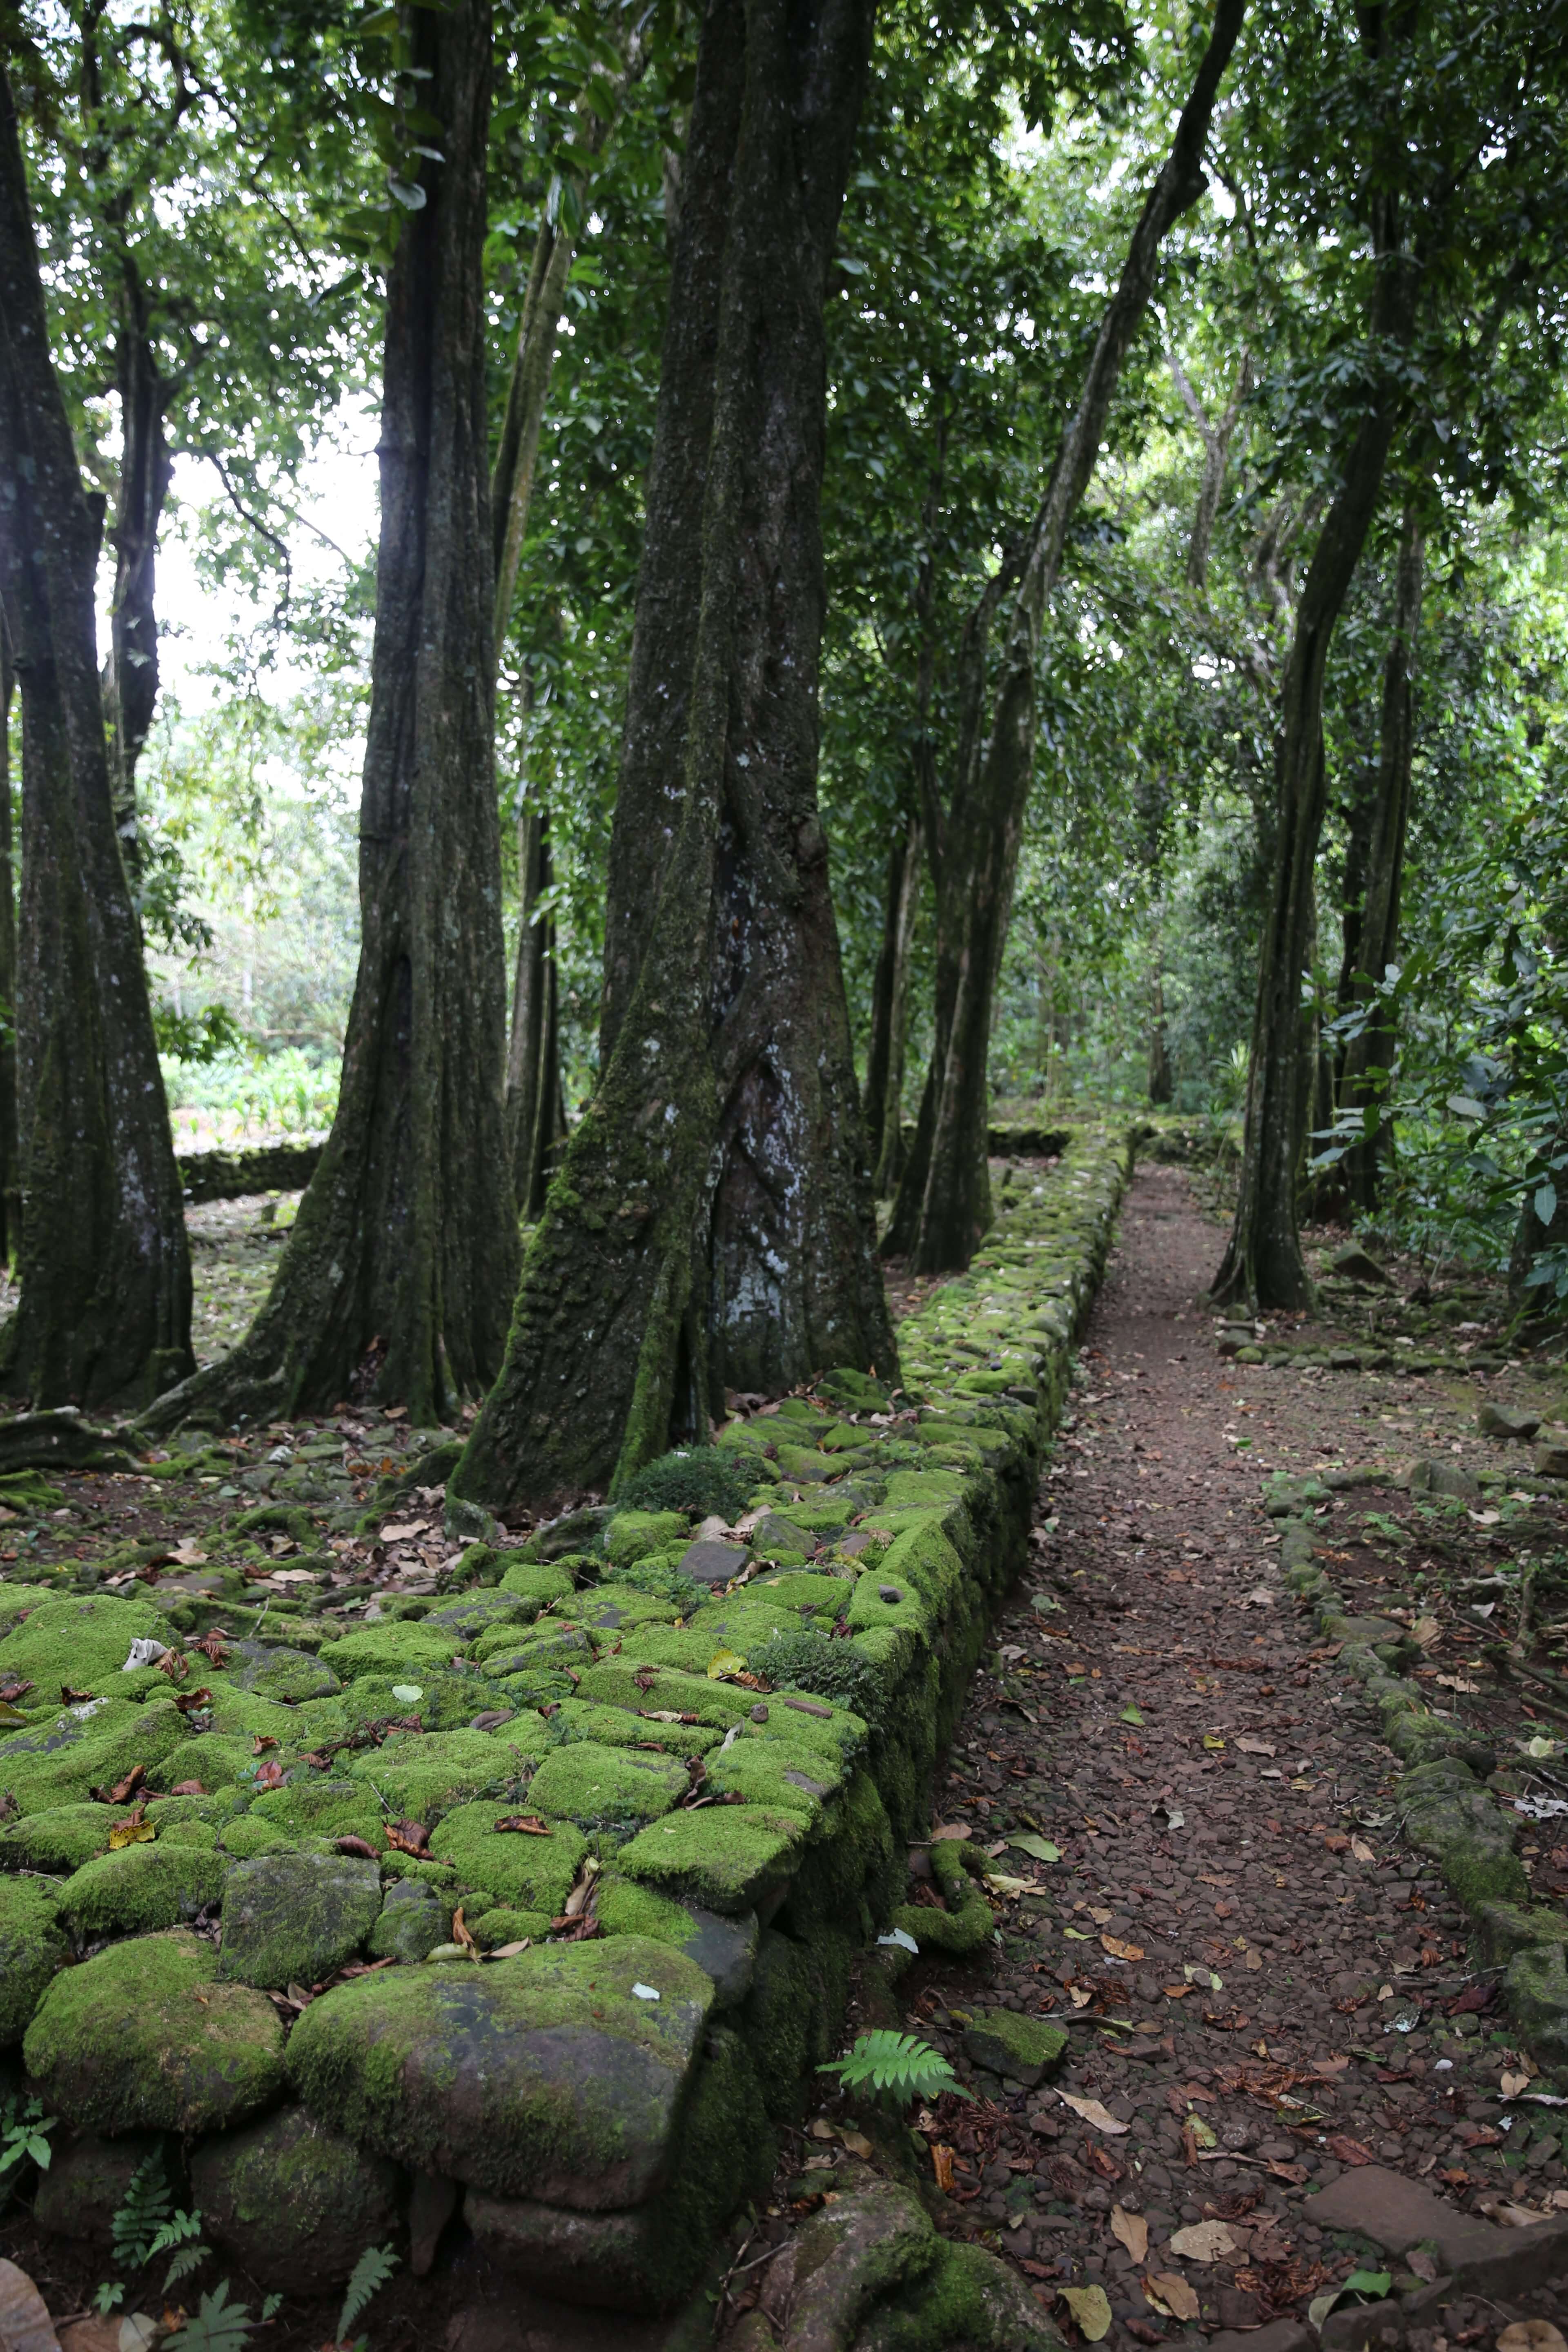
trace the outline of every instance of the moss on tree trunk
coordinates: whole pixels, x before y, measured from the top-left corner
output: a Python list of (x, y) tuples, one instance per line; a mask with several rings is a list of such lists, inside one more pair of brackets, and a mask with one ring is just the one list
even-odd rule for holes
[(0, 74), (0, 589), (23, 707), (23, 877), (16, 982), (22, 1189), (21, 1301), (5, 1337), (5, 1384), (41, 1405), (143, 1402), (190, 1369), (190, 1274), (181, 1199), (136, 921), (116, 835), (96, 648), (94, 593), (102, 511), (83, 486), (63, 399), (48, 354), (47, 318), (10, 81)]
[(503, 1509), (608, 1483), (686, 1434), (703, 1442), (724, 1385), (784, 1387), (837, 1361), (891, 1369), (893, 1350), (875, 1256), (868, 1180), (816, 787), (822, 588), (819, 502), (825, 426), (824, 293), (868, 55), (871, 0), (752, 0), (743, 7), (711, 0), (702, 25), (668, 310), (608, 890), (600, 1089), (567, 1147), (528, 1251), (505, 1370), (481, 1415), (451, 1490)]
[(499, 816), (494, 782), (491, 530), (488, 492), (483, 274), (486, 147), (491, 75), (491, 13), (487, 0), (457, 0), (443, 11), (413, 10), (409, 27), (427, 104), (444, 124), (440, 154), (421, 167), (427, 203), (405, 220), (388, 284), (381, 444), (381, 522), (371, 709), (363, 785), (360, 872), (362, 943), (335, 1119), (262, 1310), (239, 1349), (160, 1404), (159, 1424), (185, 1413), (225, 1418), (326, 1409), (352, 1390), (406, 1402), (416, 1420), (445, 1418), (498, 1371), (519, 1257), (504, 1137), (505, 961), (500, 919)]

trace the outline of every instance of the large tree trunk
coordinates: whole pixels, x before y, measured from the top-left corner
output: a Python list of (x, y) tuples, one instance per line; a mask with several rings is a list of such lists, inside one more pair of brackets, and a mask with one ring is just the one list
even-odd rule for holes
[(903, 1109), (907, 1059), (910, 966), (922, 875), (922, 830), (919, 815), (910, 818), (895, 840), (889, 856), (882, 936), (875, 974), (865, 1097), (868, 1143), (874, 1169), (873, 1188), (879, 1199), (895, 1193), (904, 1165)]
[(487, 1402), (451, 1488), (503, 1510), (610, 1483), (687, 1435), (702, 1442), (725, 1384), (777, 1391), (837, 1362), (892, 1368), (816, 782), (822, 589), (819, 504), (825, 425), (823, 299), (867, 66), (872, 0), (710, 0), (702, 26), (666, 336), (609, 883), (600, 1089), (569, 1142), (528, 1253), (503, 1377)]
[(938, 911), (935, 1041), (921, 1115), (885, 1244), (889, 1253), (907, 1253), (915, 1272), (942, 1272), (966, 1264), (991, 1215), (986, 1156), (989, 1040), (1033, 768), (1037, 673), (1043, 614), (1058, 578), (1068, 530), (1092, 475), (1121, 371), (1152, 296), (1163, 236), (1205, 185), (1201, 159), (1217, 89), (1240, 28), (1247, 0), (1219, 0), (1211, 36), (1164, 163), (1142, 208), (1119, 285), (1105, 312), (1076, 413), (1068, 425), (1026, 550), (986, 730), (975, 729), (967, 750), (961, 747), (951, 808), (931, 844)]
[(3, 604), (0, 600), (0, 1266), (8, 1265), (19, 1247), (21, 1227), (16, 1073), (16, 884), (13, 835), (13, 804), (9, 728), (14, 688), (14, 668)]
[(352, 1391), (405, 1402), (416, 1422), (448, 1417), (499, 1370), (519, 1255), (503, 1126), (505, 980), (493, 744), (491, 537), (488, 499), (483, 269), (486, 145), (492, 66), (489, 0), (456, 0), (443, 11), (413, 10), (410, 28), (430, 106), (443, 122), (442, 161), (425, 163), (426, 205), (406, 220), (388, 282), (381, 447), (381, 522), (371, 709), (363, 784), (360, 879), (362, 944), (336, 1117), (264, 1307), (240, 1348), (160, 1406), (160, 1421), (185, 1412), (261, 1415), (325, 1409)]
[[(1310, 1096), (1316, 1026), (1302, 1002), (1301, 976), (1310, 959), (1315, 911), (1315, 865), (1327, 799), (1321, 720), (1324, 674), (1332, 634), (1375, 511), (1403, 398), (1391, 371), (1358, 427), (1337, 493), (1323, 523), (1302, 593), (1283, 679), (1276, 749), (1276, 856), (1271, 901), (1265, 927), (1249, 1065), (1240, 1188), (1232, 1234), (1212, 1292), (1216, 1303), (1242, 1299), (1269, 1309), (1292, 1310), (1311, 1304), (1312, 1287), (1299, 1243), (1298, 1200)], [(1376, 262), (1370, 325), (1373, 347), (1405, 344), (1415, 327), (1415, 279), (1411, 259), (1401, 252), (1397, 199), (1380, 189), (1372, 201)]]
[(190, 1370), (190, 1273), (183, 1207), (135, 918), (116, 835), (97, 659), (94, 600), (102, 509), (84, 490), (61, 393), (48, 354), (47, 317), (10, 80), (0, 72), (0, 589), (23, 704), (23, 887), (16, 995), (22, 1162), (21, 1301), (4, 1340), (6, 1386), (42, 1405), (142, 1403)]
[[(1396, 957), (1405, 854), (1410, 805), (1415, 727), (1414, 678), (1418, 647), (1424, 581), (1424, 535), (1419, 508), (1414, 496), (1406, 500), (1397, 564), (1394, 621), (1383, 671), (1379, 761), (1366, 830), (1362, 886), (1354, 930), (1354, 963), (1343, 1001), (1367, 1003)], [(1384, 1102), (1397, 1043), (1394, 1022), (1380, 1011), (1345, 1047), (1340, 1089), (1341, 1110)], [(1348, 1193), (1356, 1209), (1369, 1216), (1376, 1210), (1389, 1149), (1391, 1128), (1384, 1118), (1374, 1135), (1353, 1145), (1343, 1161)], [(1351, 963), (1352, 941), (1347, 930), (1346, 961)]]
[(152, 725), (159, 683), (154, 586), (157, 536), (173, 470), (163, 419), (171, 389), (160, 373), (150, 337), (147, 296), (134, 261), (127, 255), (121, 266), (121, 322), (116, 358), (122, 434), (121, 477), (111, 538), (116, 558), (108, 672), (108, 714), (113, 735), (113, 791), (122, 853), (132, 874), (140, 865), (134, 783), (135, 769)]

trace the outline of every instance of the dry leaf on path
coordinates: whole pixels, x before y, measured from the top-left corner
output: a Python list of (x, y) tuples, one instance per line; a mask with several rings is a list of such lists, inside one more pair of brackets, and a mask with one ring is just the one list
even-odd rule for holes
[(1342, 2165), (1350, 2168), (1370, 2165), (1375, 2160), (1371, 2151), (1360, 2143), (1345, 2135), (1334, 2135), (1330, 2137), (1326, 2144), (1329, 2153)]
[(1560, 2330), (1550, 2322), (1539, 2319), (1527, 2319), (1513, 2322), (1504, 2327), (1497, 2337), (1496, 2352), (1568, 2352), (1568, 2345)]
[(1113, 1957), (1127, 1962), (1134, 1962), (1143, 1959), (1144, 1954), (1142, 1948), (1119, 1939), (1108, 1934), (1102, 1934), (1100, 1939), (1102, 1948)]
[(1093, 2099), (1079, 2096), (1058, 2090), (1058, 2096), (1083, 2120), (1110, 2136), (1124, 2136), (1130, 2127), (1113, 2117), (1100, 2103)]
[(1141, 2264), (1146, 2260), (1148, 2242), (1148, 2224), (1145, 2217), (1130, 2213), (1116, 2203), (1110, 2210), (1110, 2224), (1113, 2233), (1126, 2250), (1134, 2264)]
[(1081, 2335), (1088, 2342), (1100, 2342), (1109, 2332), (1113, 2319), (1109, 2300), (1102, 2287), (1093, 2285), (1080, 2288), (1064, 2288), (1060, 2290), (1061, 2300), (1066, 2303)]
[(1142, 2281), (1143, 2295), (1152, 2308), (1181, 2322), (1196, 2321), (1200, 2308), (1198, 2294), (1179, 2273), (1151, 2273)]
[(1528, 2074), (1521, 2072), (1503, 2072), (1500, 2080), (1500, 2087), (1503, 2099), (1510, 2099), (1518, 2096), (1527, 2089), (1531, 2079)]
[(1410, 1628), (1410, 1638), (1425, 1650), (1436, 1645), (1441, 1639), (1441, 1628), (1437, 1620), (1431, 1617), (1423, 1617), (1415, 1621)]
[(131, 1819), (118, 1824), (110, 1832), (109, 1851), (116, 1852), (132, 1844), (154, 1842), (156, 1835), (154, 1825), (142, 1819)]
[(1375, 1863), (1377, 1857), (1373, 1849), (1363, 1840), (1359, 1837), (1352, 1836), (1350, 1849), (1352, 1856), (1356, 1861), (1366, 1864)]
[(1171, 2251), (1183, 2259), (1208, 2264), (1230, 2258), (1237, 2251), (1236, 2242), (1226, 2224), (1217, 2221), (1207, 2221), (1189, 2225), (1173, 2233), (1170, 2242)]
[(954, 1822), (939, 1825), (932, 1831), (931, 1843), (969, 1839), (972, 1834), (971, 1824), (962, 1822)]
[(1237, 1738), (1234, 1744), (1241, 1753), (1267, 1756), (1272, 1758), (1278, 1754), (1276, 1744), (1247, 1735), (1243, 1735)]
[(1248, 1948), (1244, 1956), (1244, 1966), (1250, 1971), (1261, 1970), (1266, 1966), (1261, 1952), (1255, 1948)]
[(384, 1543), (394, 1543), (414, 1539), (429, 1532), (431, 1522), (422, 1519), (405, 1523), (387, 1523), (381, 1528), (379, 1540)]
[(951, 2147), (937, 2143), (931, 2149), (936, 2185), (941, 2193), (951, 2194), (953, 2187), (953, 2164), (954, 2151)]

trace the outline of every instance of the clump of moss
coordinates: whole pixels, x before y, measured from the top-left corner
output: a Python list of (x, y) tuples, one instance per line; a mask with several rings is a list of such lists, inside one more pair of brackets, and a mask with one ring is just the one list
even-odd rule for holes
[(883, 1696), (879, 1679), (850, 1641), (833, 1639), (814, 1631), (775, 1633), (748, 1653), (748, 1665), (778, 1690), (798, 1690), (835, 1700), (874, 1726), (881, 1718)]
[(730, 1455), (720, 1449), (709, 1446), (671, 1452), (652, 1462), (630, 1479), (616, 1499), (622, 1507), (654, 1512), (680, 1511), (698, 1517), (721, 1515), (731, 1523), (746, 1510), (752, 1481)]
[(673, 1606), (684, 1616), (710, 1599), (709, 1588), (686, 1576), (657, 1554), (623, 1566), (606, 1565), (603, 1581), (605, 1586), (624, 1587)]

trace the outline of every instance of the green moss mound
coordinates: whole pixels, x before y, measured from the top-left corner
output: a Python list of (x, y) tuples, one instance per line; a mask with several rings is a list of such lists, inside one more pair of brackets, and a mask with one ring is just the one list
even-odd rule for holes
[(747, 1653), (747, 1664), (779, 1690), (797, 1690), (832, 1699), (873, 1725), (880, 1721), (886, 1704), (881, 1678), (850, 1641), (833, 1639), (814, 1631), (773, 1633)]
[(486, 1888), (503, 1906), (558, 1916), (589, 1849), (587, 1839), (580, 1830), (566, 1822), (553, 1822), (547, 1838), (517, 1832), (497, 1832), (494, 1822), (509, 1810), (490, 1801), (468, 1803), (450, 1811), (431, 1837), (431, 1854), (452, 1864), (465, 1884)]
[(59, 1894), (60, 1913), (79, 1937), (89, 1939), (121, 1934), (142, 1934), (192, 1920), (208, 1905), (220, 1899), (230, 1864), (228, 1858), (207, 1847), (162, 1836), (153, 1843), (135, 1843), (87, 1863), (66, 1882)]
[(68, 1953), (67, 1942), (58, 1925), (58, 1902), (54, 1892), (31, 1880), (12, 1878), (0, 1881), (0, 2050), (19, 2043), (34, 2011)]
[(731, 1523), (746, 1510), (752, 1483), (743, 1467), (723, 1450), (709, 1446), (670, 1452), (652, 1462), (628, 1480), (616, 1499), (622, 1508), (651, 1512), (682, 1512), (700, 1518), (718, 1515)]

